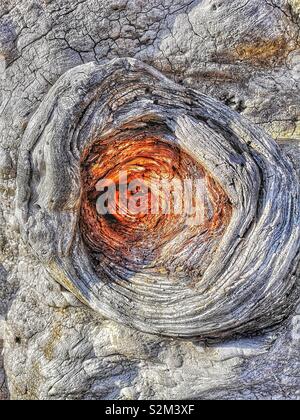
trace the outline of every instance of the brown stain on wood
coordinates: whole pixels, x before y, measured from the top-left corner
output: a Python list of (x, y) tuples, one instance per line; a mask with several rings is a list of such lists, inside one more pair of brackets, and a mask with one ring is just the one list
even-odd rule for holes
[[(11, 376), (10, 381), (12, 391), (12, 395), (22, 396), (21, 399), (26, 401), (39, 400), (39, 389), (44, 380), (40, 363), (37, 361), (30, 365), (28, 372), (26, 383), (22, 382), (22, 377), (16, 376)], [(20, 398), (18, 396), (18, 401)]]
[(248, 63), (254, 66), (263, 67), (270, 67), (282, 65), (284, 64), (289, 54), (300, 47), (299, 41), (295, 39), (288, 39), (283, 35), (282, 35), (272, 39), (261, 39), (251, 42), (244, 42), (236, 45), (233, 51), (231, 51), (219, 54), (217, 58), (222, 61), (231, 63), (239, 61)]
[(30, 371), (30, 375), (29, 379), (27, 383), (27, 391), (25, 397), (24, 395), (24, 400), (38, 400), (39, 390), (40, 385), (43, 381), (43, 377), (41, 371), (41, 367), (39, 363), (40, 362), (35, 362), (31, 367)]
[(266, 68), (283, 65), (286, 61), (290, 53), (300, 48), (299, 38), (292, 38), (288, 39), (284, 34), (271, 39), (259, 39), (247, 42), (241, 42), (237, 44), (230, 50), (221, 52), (214, 56), (214, 60), (223, 64), (236, 64), (240, 62), (251, 64), (252, 66)]
[(45, 358), (49, 361), (53, 360), (55, 349), (56, 346), (62, 337), (62, 330), (61, 325), (57, 324), (59, 325), (54, 326), (50, 333), (49, 339), (46, 345), (43, 349), (43, 351)]
[(290, 0), (290, 4), (292, 8), (292, 9), (295, 13), (299, 13), (300, 11), (300, 0)]

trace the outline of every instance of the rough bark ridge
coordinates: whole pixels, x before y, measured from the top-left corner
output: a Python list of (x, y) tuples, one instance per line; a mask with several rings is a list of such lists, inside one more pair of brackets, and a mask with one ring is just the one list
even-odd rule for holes
[[(262, 332), (258, 326), (259, 334), (240, 338), (230, 338), (218, 343), (197, 338), (188, 340), (170, 339), (139, 332), (132, 328), (102, 317), (81, 303), (64, 288), (55, 283), (28, 246), (21, 241), (18, 223), (14, 215), (17, 159), (27, 125), (41, 104), (53, 85), (69, 70), (86, 63), (106, 64), (115, 57), (134, 57), (151, 65), (181, 84), (195, 88), (223, 102), (265, 129), (276, 139), (295, 139), (282, 145), (297, 170), (299, 166), (299, 13), (299, 1), (232, 1), (228, 2), (202, 1), (152, 1), (148, 2), (134, 1), (16, 1), (2, 1), (0, 8), (0, 52), (5, 70), (1, 82), (0, 192), (1, 196), (0, 227), (0, 297), (0, 338), (4, 339), (4, 361), (7, 381), (11, 398), (28, 399), (58, 398), (62, 399), (141, 398), (299, 398), (299, 308), (277, 327)], [(282, 157), (271, 165), (275, 176), (279, 176), (281, 166), (290, 165), (287, 159)], [(296, 284), (299, 272), (286, 278), (285, 285)], [(0, 373), (1, 397), (7, 395)], [(297, 184), (292, 180), (291, 186), (297, 190)], [(285, 297), (278, 293), (278, 302)], [(290, 265), (285, 260), (283, 267)]]

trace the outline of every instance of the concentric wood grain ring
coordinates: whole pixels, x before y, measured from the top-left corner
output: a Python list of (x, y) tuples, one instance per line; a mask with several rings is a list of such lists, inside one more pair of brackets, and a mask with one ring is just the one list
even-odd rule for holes
[[(32, 247), (52, 276), (92, 308), (107, 317), (147, 332), (182, 337), (220, 337), (236, 333), (252, 332), (281, 321), (289, 312), (298, 296), (298, 287), (293, 273), (299, 261), (300, 225), (299, 181), (291, 164), (272, 139), (238, 114), (214, 100), (194, 91), (175, 84), (153, 69), (133, 59), (120, 59), (101, 66), (92, 63), (70, 70), (53, 87), (33, 117), (24, 136), (19, 160), (17, 212), (24, 238)], [(116, 179), (121, 169), (128, 171), (130, 179), (135, 178), (138, 165), (147, 183), (154, 176), (200, 179), (205, 180), (204, 200), (206, 204), (204, 222), (196, 227), (186, 225), (186, 215), (143, 214), (136, 215), (116, 213), (111, 217), (99, 217), (95, 209), (97, 182), (105, 178)]]

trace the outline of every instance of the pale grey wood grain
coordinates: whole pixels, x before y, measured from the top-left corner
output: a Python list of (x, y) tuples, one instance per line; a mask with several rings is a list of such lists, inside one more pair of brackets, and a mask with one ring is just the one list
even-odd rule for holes
[[(288, 154), (294, 166), (299, 168), (299, 70), (299, 6), (297, 0), (261, 0), (216, 2), (212, 0), (167, 0), (131, 1), (73, 0), (66, 1), (2, 0), (0, 6), (0, 260), (7, 274), (1, 280), (0, 317), (3, 317), (4, 365), (11, 399), (122, 399), (153, 398), (299, 399), (299, 340), (300, 316), (299, 307), (284, 321), (277, 326), (239, 339), (226, 339), (219, 343), (197, 340), (165, 339), (160, 336), (144, 334), (122, 324), (103, 319), (49, 277), (33, 250), (22, 242), (15, 216), (16, 169), (19, 152), (26, 126), (51, 88), (66, 71), (80, 65), (92, 62), (100, 65), (117, 57), (133, 57), (151, 65), (176, 82), (196, 89), (234, 109), (277, 139), (296, 139), (291, 143), (283, 143), (283, 152)], [(3, 369), (0, 361), (0, 397), (7, 398), (7, 391), (2, 383)], [(295, 281), (289, 277), (286, 284), (290, 285)], [(7, 69), (3, 75), (3, 58)]]
[[(254, 332), (278, 322), (286, 317), (297, 300), (298, 295), (293, 274), (299, 260), (300, 232), (300, 199), (299, 181), (293, 166), (271, 138), (237, 113), (210, 98), (175, 84), (152, 68), (132, 59), (120, 59), (100, 66), (89, 64), (73, 69), (63, 76), (51, 90), (29, 123), (20, 150), (18, 172), (17, 212), (25, 241), (29, 243), (54, 278), (102, 315), (150, 333), (186, 337), (220, 337), (240, 332)], [(171, 144), (178, 145), (211, 173), (227, 193), (233, 206), (232, 219), (205, 273), (195, 281), (195, 287), (193, 291), (184, 280), (176, 284), (176, 267), (185, 266), (185, 260), (190, 259), (190, 250), (186, 248), (181, 261), (178, 257), (172, 268), (175, 275), (161, 275), (154, 260), (151, 270), (137, 270), (128, 262), (123, 276), (107, 261), (108, 267), (97, 273), (80, 233), (78, 223), (81, 193), (80, 164), (83, 151), (96, 139), (104, 139), (109, 136), (118, 139), (139, 137), (141, 120), (143, 124), (142, 130), (150, 136), (160, 130)], [(174, 247), (167, 244), (161, 251), (163, 263), (172, 254)], [(192, 261), (195, 268), (201, 263), (201, 254), (196, 254)], [(173, 241), (181, 244), (182, 231)]]

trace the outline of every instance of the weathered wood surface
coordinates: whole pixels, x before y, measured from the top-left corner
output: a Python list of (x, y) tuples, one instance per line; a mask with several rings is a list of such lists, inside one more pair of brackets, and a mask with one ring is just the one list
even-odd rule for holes
[[(97, 0), (55, 2), (3, 1), (0, 7), (0, 53), (5, 57), (7, 69), (1, 82), (0, 190), (1, 196), (0, 226), (1, 300), (0, 339), (4, 338), (4, 364), (11, 398), (27, 399), (68, 398), (266, 398), (299, 399), (299, 310), (296, 305), (299, 275), (293, 269), (299, 244), (299, 200), (295, 169), (299, 168), (299, 45), (299, 5), (297, 1), (261, 1), (216, 3), (212, 1), (177, 2), (159, 1), (147, 2), (129, 1), (104, 2)], [(219, 147), (232, 144), (227, 135), (223, 143), (219, 137), (231, 129), (243, 145), (249, 182), (242, 175), (234, 158), (235, 175), (239, 181), (236, 197), (237, 209), (241, 200), (240, 192), (244, 189), (250, 207), (234, 221), (237, 230), (244, 230), (239, 223), (251, 223), (257, 239), (253, 245), (250, 239), (236, 256), (238, 269), (246, 264), (242, 257), (250, 245), (259, 248), (260, 256), (243, 280), (230, 283), (231, 287), (240, 287), (235, 308), (242, 318), (221, 318), (222, 294), (213, 290), (208, 300), (214, 315), (209, 319), (198, 312), (199, 319), (192, 323), (179, 313), (175, 323), (158, 325), (150, 315), (145, 323), (131, 305), (118, 308), (116, 294), (107, 288), (107, 298), (112, 297), (110, 308), (104, 310), (98, 291), (92, 288), (84, 300), (99, 313), (81, 303), (70, 293), (53, 280), (54, 271), (62, 267), (61, 260), (46, 271), (51, 256), (65, 257), (60, 251), (56, 240), (51, 236), (46, 247), (39, 246), (45, 241), (35, 234), (36, 225), (42, 227), (39, 231), (47, 241), (49, 230), (45, 233), (45, 219), (39, 217), (23, 190), (38, 180), (28, 181), (29, 173), (43, 160), (36, 147), (33, 151), (32, 165), (26, 168), (26, 150), (31, 149), (30, 141), (43, 144), (44, 139), (37, 136), (40, 124), (57, 105), (70, 78), (74, 90), (75, 74), (79, 74), (78, 87), (94, 73), (93, 84), (101, 82), (100, 69), (111, 69), (110, 60), (118, 56), (135, 58), (149, 64), (182, 85), (191, 87), (222, 101), (239, 113), (242, 117), (210, 99), (173, 85), (142, 64), (135, 64), (140, 70), (139, 84), (148, 71), (157, 81), (157, 99), (161, 101), (170, 95), (171, 105), (149, 105), (157, 115), (166, 119), (164, 108), (171, 112), (170, 131), (187, 148), (188, 134), (213, 132), (210, 138)], [(265, 237), (258, 232), (250, 210), (258, 207), (254, 197), (260, 182), (266, 187), (259, 192), (270, 204), (260, 203), (265, 225), (270, 227), (268, 244), (264, 243)], [(66, 117), (76, 118), (72, 108), (80, 112), (82, 105), (80, 96), (88, 95), (90, 85), (68, 97), (69, 115), (64, 107), (54, 116), (66, 126)], [(45, 135), (53, 138), (53, 153), (45, 153), (51, 173), (49, 186), (55, 186), (55, 149), (63, 135), (55, 125)], [(216, 342), (198, 339), (196, 335), (221, 337), (225, 332), (229, 335), (239, 331), (253, 334)], [(61, 238), (67, 230), (63, 224), (58, 228), (44, 196), (41, 202), (47, 210), (53, 233)], [(175, 109), (182, 99), (174, 98), (177, 94), (196, 102), (199, 111), (190, 111), (191, 104), (184, 104), (180, 117)], [(15, 216), (17, 157), (21, 151), (19, 174), (18, 220)], [(67, 175), (60, 180), (60, 192), (66, 188), (70, 161), (66, 159), (59, 167)], [(206, 120), (193, 123), (196, 113), (202, 118), (214, 108), (219, 112), (208, 116), (214, 123), (210, 128)], [(282, 144), (283, 154), (258, 127), (263, 127)], [(81, 283), (61, 282), (77, 295)], [(160, 334), (194, 336), (187, 340), (164, 338)], [(193, 289), (193, 308), (204, 298)], [(248, 296), (254, 307), (245, 306), (246, 293), (252, 286), (254, 292)], [(223, 167), (220, 171), (221, 184), (226, 185), (227, 171)], [(205, 147), (193, 147), (199, 160)], [(280, 220), (277, 225), (272, 219), (270, 205)], [(215, 121), (221, 122), (221, 134), (216, 135)], [(188, 292), (180, 284), (176, 289), (185, 297)], [(229, 294), (226, 305), (230, 309), (235, 304)], [(256, 177), (253, 163), (255, 159), (260, 170)], [(294, 211), (288, 206), (294, 194)], [(95, 117), (98, 124), (105, 117), (101, 114)], [(278, 326), (261, 330), (283, 319)], [(24, 214), (24, 205), (29, 202), (29, 212)], [(172, 92), (166, 93), (166, 86), (172, 86)], [(133, 115), (145, 112), (139, 107)], [(207, 279), (218, 279), (217, 272)], [(122, 114), (114, 127), (121, 124)], [(150, 103), (153, 96), (145, 93)], [(259, 292), (262, 305), (257, 305)], [(216, 260), (212, 267), (220, 269)], [(20, 231), (25, 239), (25, 245), (21, 240)]]
[[(295, 272), (299, 259), (300, 231), (300, 195), (299, 180), (293, 166), (269, 137), (238, 114), (214, 100), (171, 82), (152, 68), (132, 59), (120, 59), (100, 66), (89, 64), (77, 67), (63, 76), (51, 90), (29, 123), (20, 148), (17, 182), (17, 215), (25, 243), (29, 243), (54, 278), (103, 316), (150, 333), (184, 337), (220, 337), (240, 332), (256, 332), (285, 318), (298, 299)], [(112, 257), (116, 250), (101, 250), (101, 269), (96, 272), (91, 249), (85, 245), (79, 223), (83, 185), (80, 178), (80, 163), (84, 150), (96, 141), (102, 142), (109, 137), (117, 144), (127, 138), (138, 140), (142, 134), (145, 138), (157, 135), (170, 145), (178, 146), (206, 169), (223, 188), (233, 208), (230, 223), (220, 238), (215, 232), (209, 237), (185, 226), (175, 231), (166, 244), (160, 230), (155, 249), (160, 245), (159, 254), (151, 261), (138, 265), (133, 262), (134, 250), (121, 263), (115, 263)], [(153, 230), (145, 229), (144, 241), (154, 234)]]

